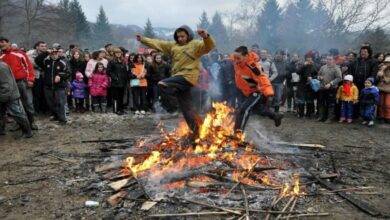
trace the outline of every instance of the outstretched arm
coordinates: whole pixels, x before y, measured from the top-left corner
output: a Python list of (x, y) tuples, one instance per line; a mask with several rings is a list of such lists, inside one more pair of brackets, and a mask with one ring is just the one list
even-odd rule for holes
[(165, 54), (171, 55), (171, 49), (174, 43), (172, 41), (168, 41), (162, 40), (154, 39), (143, 37), (140, 33), (136, 33), (136, 38), (137, 40), (145, 45), (157, 50)]

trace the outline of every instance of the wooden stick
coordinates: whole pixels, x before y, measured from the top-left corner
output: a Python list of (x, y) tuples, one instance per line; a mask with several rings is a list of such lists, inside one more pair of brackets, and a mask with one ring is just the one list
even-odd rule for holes
[(228, 212), (191, 212), (187, 213), (177, 213), (157, 214), (149, 215), (149, 217), (155, 218), (168, 217), (172, 217), (189, 216), (200, 216), (217, 215), (226, 215), (230, 213)]
[[(292, 196), (288, 202), (284, 207), (282, 210), (282, 212), (285, 212), (290, 205), (296, 198), (296, 196)], [(279, 220), (282, 215), (283, 214), (279, 214), (276, 218), (276, 220)]]
[[(331, 214), (327, 213), (307, 213), (305, 214), (300, 214), (289, 216), (290, 217), (289, 218), (293, 218), (308, 217), (313, 217), (328, 216)], [(281, 219), (285, 219), (288, 218), (288, 215), (287, 217), (281, 217)]]
[(245, 189), (245, 188), (241, 183), (240, 186), (244, 199), (245, 206), (246, 212), (245, 216), (246, 220), (249, 220), (250, 219), (249, 206), (247, 196)]
[[(298, 197), (296, 197), (290, 209), (290, 211), (291, 213), (294, 209), (298, 199)], [(287, 219), (288, 220), (290, 219), (291, 214), (288, 214)]]
[[(383, 216), (383, 214), (378, 210), (374, 207), (371, 207), (370, 205), (363, 201), (359, 200), (352, 196), (347, 194), (344, 192), (337, 192), (338, 195), (345, 199), (359, 209), (370, 215), (374, 217)], [(321, 179), (307, 168), (301, 165), (306, 171), (307, 172), (311, 175), (322, 185), (331, 190), (339, 190), (336, 186), (331, 183)]]
[(187, 199), (180, 197), (175, 197), (175, 198), (186, 201), (192, 203), (204, 206), (213, 208), (223, 210), (221, 211), (225, 211), (233, 214), (239, 215), (243, 214), (239, 211), (236, 211), (231, 209), (217, 206), (201, 202), (188, 199)]
[[(281, 195), (282, 194), (277, 194), (279, 195), (275, 196), (272, 202), (270, 207), (269, 207), (268, 211), (271, 211), (274, 206), (283, 198)], [(271, 216), (271, 214), (272, 213), (268, 212), (265, 218), (265, 220), (269, 220)]]
[(258, 159), (248, 172), (246, 175), (239, 179), (239, 180), (224, 196), (225, 199), (239, 184), (240, 184), (242, 180), (250, 175), (253, 171), (256, 166), (260, 160), (261, 159)]
[(40, 177), (28, 180), (21, 180), (13, 182), (5, 182), (5, 185), (18, 185), (22, 184), (31, 183), (35, 182), (42, 181), (49, 179), (49, 177), (47, 176), (43, 176), (41, 177)]

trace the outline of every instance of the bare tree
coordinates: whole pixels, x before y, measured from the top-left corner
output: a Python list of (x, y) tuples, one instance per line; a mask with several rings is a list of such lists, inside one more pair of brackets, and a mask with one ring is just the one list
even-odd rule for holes
[(385, 27), (390, 24), (388, 17), (390, 15), (390, 11), (387, 6), (390, 4), (390, 0), (317, 0), (317, 3), (323, 4), (326, 8), (329, 14), (333, 19), (335, 23), (334, 28), (335, 26), (337, 32), (345, 32), (358, 31), (363, 34), (366, 30), (371, 29), (378, 26)]

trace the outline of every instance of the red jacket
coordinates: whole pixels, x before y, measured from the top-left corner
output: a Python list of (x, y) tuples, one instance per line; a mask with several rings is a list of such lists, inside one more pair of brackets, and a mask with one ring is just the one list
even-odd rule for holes
[(90, 92), (91, 96), (107, 96), (107, 89), (109, 86), (109, 80), (108, 76), (104, 73), (102, 73), (94, 72), (88, 82), (88, 86), (90, 87)]
[(35, 78), (34, 75), (34, 69), (32, 64), (27, 55), (22, 51), (9, 49), (0, 55), (0, 60), (1, 60), (9, 65), (12, 71), (16, 81), (26, 79), (29, 81), (33, 82)]
[(259, 63), (259, 59), (258, 55), (251, 51), (248, 55), (247, 59), (239, 63), (235, 62), (234, 61), (235, 79), (237, 86), (242, 92), (245, 96), (249, 96), (253, 93), (262, 93), (266, 97), (273, 96), (274, 92), (271, 84), (268, 77), (264, 73), (264, 72)]

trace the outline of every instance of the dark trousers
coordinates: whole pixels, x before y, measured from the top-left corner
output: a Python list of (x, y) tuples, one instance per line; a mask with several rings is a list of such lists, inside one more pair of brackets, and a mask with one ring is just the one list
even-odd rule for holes
[(0, 134), (4, 134), (5, 132), (6, 116), (6, 112), (12, 116), (15, 121), (20, 127), (22, 129), (23, 133), (30, 134), (31, 132), (31, 127), (21, 101), (20, 99), (14, 99), (16, 100), (12, 100), (5, 103), (0, 103)]
[(198, 112), (202, 114), (203, 113), (209, 109), (207, 105), (206, 107), (206, 102), (208, 98), (208, 96), (207, 91), (204, 90), (197, 87), (193, 87), (191, 91), (191, 94), (193, 99), (193, 103), (194, 109)]
[(86, 99), (82, 99), (76, 98), (75, 100), (76, 110), (84, 110), (84, 100)]
[(93, 109), (96, 113), (99, 107), (100, 108), (102, 112), (106, 113), (107, 102), (107, 98), (104, 96), (92, 96), (92, 103)]
[(32, 87), (33, 99), (33, 103), (35, 112), (45, 113), (47, 110), (47, 106), (44, 94), (44, 84), (43, 77), (38, 78), (40, 79), (35, 79), (33, 89)]
[(17, 84), (20, 95), (20, 98), (21, 100), (28, 119), (31, 125), (34, 121), (34, 117), (35, 113), (33, 102), (33, 98), (32, 89), (27, 87), (27, 81), (25, 80), (20, 80), (16, 82), (18, 83)]
[(146, 97), (147, 87), (132, 87), (133, 99), (134, 108), (136, 111), (147, 110), (147, 101)]
[(262, 97), (262, 95), (257, 93), (253, 93), (253, 94), (249, 96), (244, 98), (242, 102), (236, 112), (235, 126), (234, 129), (235, 131), (238, 130), (244, 131), (246, 125), (253, 107), (257, 105), (260, 101)]
[(198, 129), (199, 129), (198, 125), (201, 120), (197, 112), (193, 108), (192, 104), (191, 89), (194, 86), (189, 82), (182, 76), (174, 76), (163, 80), (159, 82), (159, 90), (161, 97), (161, 101), (162, 107), (168, 111), (168, 112), (172, 112), (176, 111), (178, 106), (182, 112), (188, 126), (196, 137), (198, 134)]
[[(320, 109), (321, 107), (322, 112), (320, 111), (324, 119), (328, 118), (329, 112), (330, 109), (334, 109), (335, 107), (335, 105), (336, 89), (331, 89), (325, 90), (327, 89), (320, 89), (319, 92), (318, 105)], [(333, 114), (335, 112), (331, 110), (329, 114)]]
[(64, 88), (53, 89), (51, 88), (45, 88), (45, 95), (46, 101), (50, 111), (51, 111), (54, 116), (55, 117), (60, 121), (66, 122), (64, 121), (68, 120), (66, 118), (66, 114), (65, 107), (67, 99), (66, 93)]
[[(125, 87), (112, 87), (111, 89), (113, 101), (113, 112), (115, 112), (115, 113), (123, 111), (124, 107), (123, 100), (124, 99)], [(107, 97), (108, 99), (108, 96)]]
[(230, 84), (227, 84), (223, 86), (222, 91), (223, 101), (226, 101), (229, 106), (234, 108), (236, 106), (237, 92), (238, 94), (237, 88), (234, 83)]
[(287, 84), (286, 88), (287, 104), (287, 108), (290, 109), (293, 107), (294, 110), (296, 107), (296, 86), (294, 91), (294, 86), (290, 84)]

